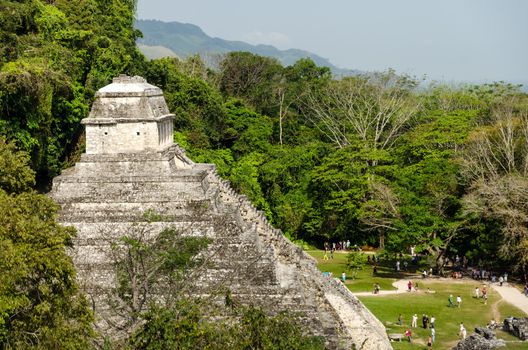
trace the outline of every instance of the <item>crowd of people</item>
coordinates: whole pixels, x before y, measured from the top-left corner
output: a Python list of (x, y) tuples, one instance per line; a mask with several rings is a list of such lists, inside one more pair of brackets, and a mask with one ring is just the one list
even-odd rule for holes
[(329, 243), (331, 242), (324, 242), (324, 248), (325, 254), (324, 252), (323, 260), (327, 260), (335, 258), (334, 257), (334, 252), (338, 251), (357, 250), (360, 248), (356, 246), (358, 245), (351, 246), (351, 244), (349, 240), (345, 241), (335, 242)]
[[(429, 319), (429, 315), (423, 314), (421, 319), (422, 323), (422, 327), (425, 329), (430, 329), (430, 334), (428, 340), (428, 344), (427, 344), (430, 349), (435, 341), (436, 332), (435, 325), (436, 319), (433, 314)], [(411, 317), (411, 326), (404, 332), (404, 336), (406, 337), (409, 342), (412, 342), (412, 328), (418, 328), (418, 315), (414, 313)], [(398, 324), (403, 327), (403, 315), (399, 313), (398, 320)]]

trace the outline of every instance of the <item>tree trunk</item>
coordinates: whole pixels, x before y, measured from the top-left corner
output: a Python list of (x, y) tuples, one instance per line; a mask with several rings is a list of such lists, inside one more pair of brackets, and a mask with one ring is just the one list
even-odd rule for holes
[(380, 249), (384, 249), (384, 243), (385, 237), (384, 233), (381, 233), (379, 236), (379, 247)]

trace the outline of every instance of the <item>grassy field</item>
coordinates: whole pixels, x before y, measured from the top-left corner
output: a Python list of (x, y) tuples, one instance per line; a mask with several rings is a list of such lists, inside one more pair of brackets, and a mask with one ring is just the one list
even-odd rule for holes
[[(500, 295), (488, 287), (489, 293), (487, 305), (481, 300), (473, 297), (475, 286), (482, 286), (475, 281), (470, 280), (432, 279), (414, 279), (420, 282), (419, 292), (405, 293), (390, 295), (360, 297), (361, 301), (366, 305), (387, 328), (388, 333), (402, 333), (410, 326), (412, 315), (416, 313), (418, 317), (418, 326), (420, 326), (422, 314), (436, 317), (436, 340), (433, 349), (451, 349), (459, 340), (459, 326), (462, 321), (470, 335), (476, 326), (485, 326), (492, 318), (501, 323), (506, 316), (526, 316), (518, 309), (501, 299)], [(403, 273), (395, 273), (391, 262), (386, 265), (379, 267), (377, 276), (372, 277), (372, 267), (368, 266), (358, 272), (355, 279), (348, 279), (346, 283), (347, 287), (354, 292), (366, 291), (370, 292), (374, 283), (379, 283), (383, 291), (395, 289), (391, 284), (398, 279), (407, 279), (411, 276)], [(308, 253), (317, 259), (319, 268), (323, 271), (332, 272), (335, 277), (340, 277), (343, 271), (350, 275), (346, 268), (346, 253), (335, 253), (333, 260), (323, 261), (324, 251), (309, 251)], [(394, 349), (425, 349), (430, 330), (419, 327), (412, 329), (413, 337), (413, 343), (405, 341), (392, 343)], [(497, 331), (497, 336), (507, 341), (507, 349), (528, 349), (528, 343), (517, 342), (518, 339), (501, 331)], [(462, 298), (462, 303), (460, 308), (447, 307), (449, 294), (453, 294), (454, 298), (459, 294)], [(401, 312), (404, 319), (402, 327), (397, 324), (398, 316)], [(428, 287), (432, 293), (426, 292)]]
[(405, 274), (399, 274), (395, 273), (394, 269), (386, 266), (378, 266), (378, 270), (376, 276), (373, 276), (373, 271), (372, 266), (366, 265), (364, 268), (357, 271), (354, 278), (352, 278), (352, 272), (346, 269), (346, 262), (347, 252), (335, 251), (333, 259), (323, 260), (324, 251), (318, 250), (312, 250), (306, 252), (317, 259), (319, 269), (324, 272), (331, 272), (334, 277), (340, 278), (343, 271), (347, 274), (346, 286), (353, 292), (359, 292), (372, 291), (375, 283), (379, 283), (382, 290), (394, 290), (392, 283), (399, 279), (404, 278)]

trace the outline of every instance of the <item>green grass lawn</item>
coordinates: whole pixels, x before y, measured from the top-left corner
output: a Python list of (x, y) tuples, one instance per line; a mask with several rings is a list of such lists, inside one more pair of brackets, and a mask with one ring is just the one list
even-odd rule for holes
[[(463, 322), (470, 336), (476, 326), (485, 326), (492, 318), (501, 323), (506, 316), (526, 316), (521, 311), (501, 299), (499, 294), (488, 287), (489, 300), (486, 306), (483, 301), (472, 297), (475, 288), (479, 283), (469, 280), (420, 280), (420, 292), (402, 293), (393, 295), (371, 296), (364, 296), (359, 298), (386, 327), (388, 333), (402, 333), (410, 327), (411, 317), (415, 312), (418, 316), (418, 326), (420, 326), (422, 314), (432, 315), (436, 316), (436, 340), (433, 349), (451, 349), (459, 340), (458, 334), (460, 322)], [(399, 278), (406, 278), (408, 275), (394, 273), (391, 263), (380, 267), (378, 276), (372, 277), (371, 265), (358, 272), (355, 280), (347, 280), (347, 287), (354, 292), (363, 291), (372, 291), (373, 283), (379, 283), (382, 289), (388, 290), (393, 288), (392, 283)], [(350, 273), (346, 268), (346, 253), (335, 253), (333, 260), (323, 261), (324, 251), (307, 251), (317, 259), (319, 268), (323, 271), (332, 272), (334, 276), (339, 278), (343, 271)], [(394, 349), (425, 349), (430, 330), (419, 327), (412, 329), (413, 343), (405, 341), (392, 343)], [(507, 349), (528, 349), (528, 343), (519, 343), (518, 339), (502, 331), (497, 331), (497, 336), (507, 341)], [(462, 298), (462, 304), (460, 308), (447, 308), (449, 294), (453, 294), (454, 298), (459, 294)], [(396, 325), (400, 312), (404, 318), (403, 326)], [(435, 293), (429, 293), (425, 292), (428, 288)]]
[[(411, 318), (414, 313), (418, 314), (420, 326), (422, 314), (432, 315), (436, 316), (436, 338), (435, 349), (449, 349), (455, 345), (459, 339), (458, 334), (460, 322), (463, 322), (470, 335), (476, 326), (484, 326), (493, 318), (500, 322), (509, 315), (522, 316), (522, 312), (506, 302), (502, 301), (499, 294), (490, 289), (488, 302), (485, 306), (482, 300), (473, 298), (472, 294), (477, 283), (470, 281), (448, 283), (430, 281), (432, 282), (422, 282), (422, 291), (429, 288), (436, 293), (428, 293), (424, 292), (382, 296), (370, 296), (360, 297), (361, 301), (384, 323), (389, 333), (403, 333), (405, 329), (410, 327)], [(431, 330), (418, 327), (413, 329), (413, 343), (404, 342), (400, 343), (393, 343), (394, 349), (423, 349)], [(448, 294), (460, 295), (463, 301), (460, 308), (453, 308), (447, 307)], [(403, 326), (397, 326), (397, 319), (400, 312), (404, 318)], [(527, 348), (528, 344), (520, 344)]]
[(345, 272), (347, 276), (346, 285), (352, 292), (372, 292), (375, 283), (379, 283), (382, 290), (394, 290), (392, 283), (399, 279), (406, 278), (406, 273), (395, 273), (393, 265), (389, 266), (382, 264), (378, 267), (376, 276), (373, 276), (373, 267), (366, 262), (368, 252), (364, 255), (365, 265), (362, 269), (356, 271), (355, 276), (353, 276), (353, 272), (347, 269), (346, 264), (347, 253), (338, 251), (334, 253), (334, 259), (323, 260), (324, 251), (318, 250), (311, 250), (306, 252), (316, 259), (318, 268), (324, 272), (331, 272), (334, 277), (340, 278), (342, 273)]

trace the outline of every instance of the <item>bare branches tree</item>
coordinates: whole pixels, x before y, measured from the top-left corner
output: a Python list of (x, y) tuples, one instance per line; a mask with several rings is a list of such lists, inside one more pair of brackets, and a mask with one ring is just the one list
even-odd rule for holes
[(360, 221), (366, 229), (369, 231), (378, 233), (380, 248), (384, 249), (384, 243), (385, 233), (388, 231), (395, 230), (394, 223), (399, 216), (399, 212), (398, 208), (399, 200), (397, 196), (390, 187), (370, 176), (369, 181), (369, 197), (362, 206), (361, 210)]
[(337, 147), (342, 148), (352, 143), (352, 139), (358, 139), (371, 149), (385, 149), (392, 146), (405, 127), (420, 108), (420, 102), (409, 93), (415, 85), (406, 77), (400, 77), (389, 71), (388, 73), (362, 77), (351, 77), (332, 82), (320, 92), (310, 91), (306, 100), (307, 115), (314, 123)]
[(499, 251), (502, 257), (515, 261), (515, 267), (523, 270), (526, 279), (528, 272), (528, 141), (528, 114), (526, 109), (520, 109), (516, 107), (516, 101), (510, 99), (497, 106), (493, 112), (491, 125), (482, 126), (472, 135), (464, 154), (462, 163), (464, 167), (465, 174), (472, 182), (469, 194), (464, 197), (465, 212), (469, 214), (475, 214), (487, 219), (499, 220), (502, 225), (502, 245)]

